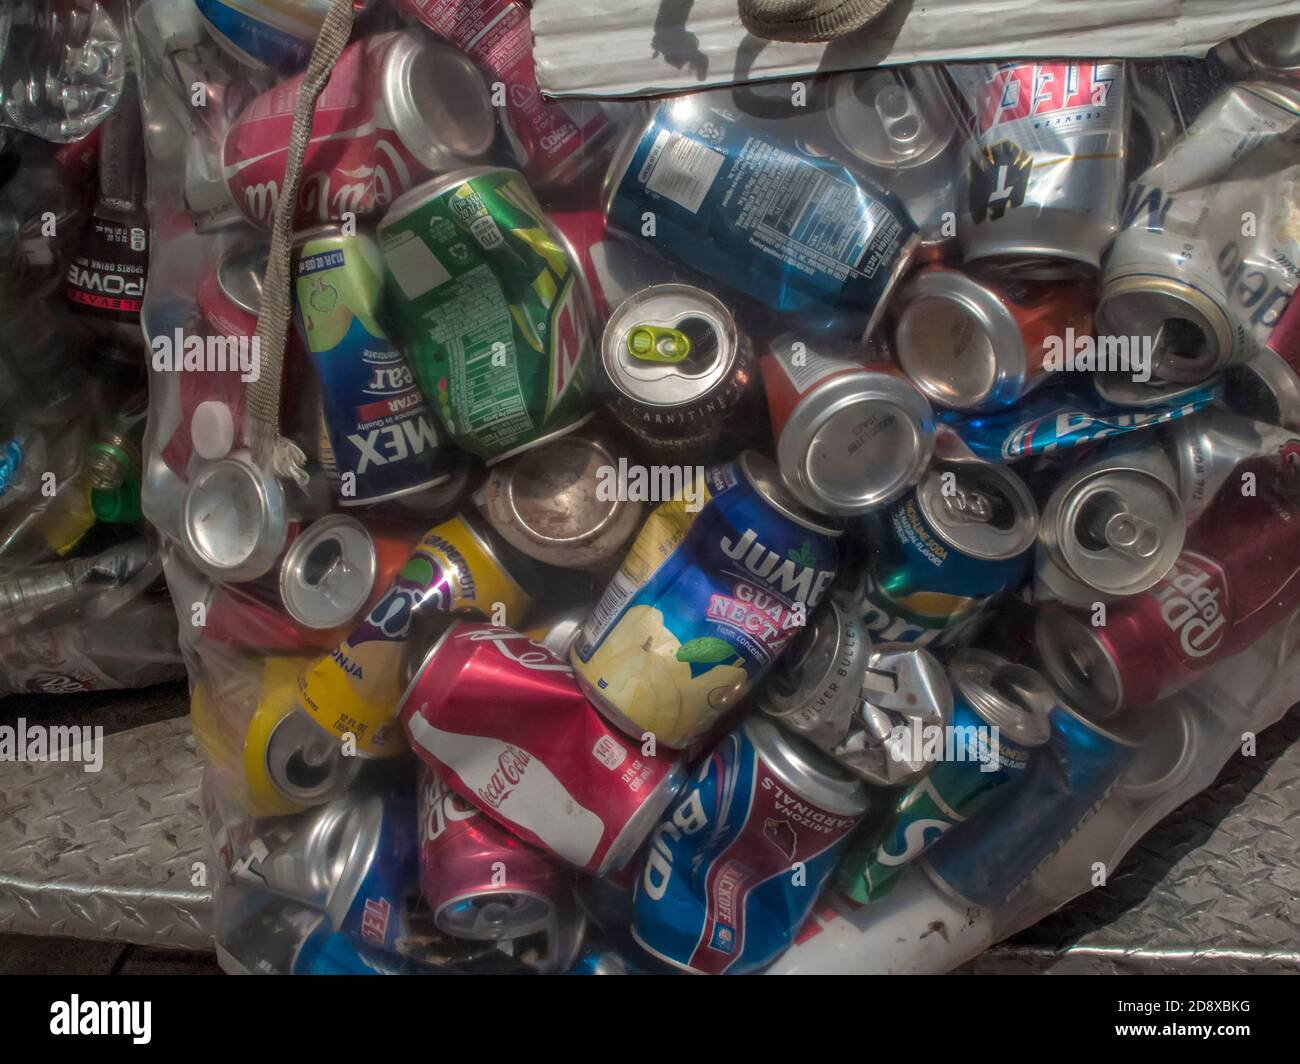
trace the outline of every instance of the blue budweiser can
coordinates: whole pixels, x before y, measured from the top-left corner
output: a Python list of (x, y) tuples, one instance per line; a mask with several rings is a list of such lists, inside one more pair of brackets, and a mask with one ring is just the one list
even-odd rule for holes
[(806, 150), (801, 143), (734, 108), (730, 90), (669, 99), (659, 105), (647, 123), (633, 128), (614, 155), (605, 187), (608, 226), (778, 311), (794, 313), (837, 331), (862, 335), (871, 330), (893, 286), (919, 244), (917, 228), (899, 198), (871, 184), (838, 161)]
[(1132, 759), (1137, 742), (1101, 727), (1059, 702), (1049, 713), (1051, 734), (1045, 749), (1030, 764), (1021, 783), (997, 793), (972, 816), (950, 830), (920, 858), (934, 882), (974, 906), (998, 907), (1018, 892), (1034, 871), (1088, 821)]
[(771, 962), (791, 944), (831, 874), (851, 832), (868, 808), (866, 786), (805, 741), (782, 732), (770, 721), (754, 714), (725, 738), (702, 765), (684, 795), (653, 832), (635, 890), (632, 935), (652, 955), (678, 968), (705, 974), (750, 974)]

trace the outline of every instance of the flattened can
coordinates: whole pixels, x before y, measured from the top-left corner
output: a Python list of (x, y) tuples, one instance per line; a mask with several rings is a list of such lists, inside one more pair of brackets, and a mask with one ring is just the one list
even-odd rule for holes
[(400, 671), (414, 619), (436, 611), (471, 611), (485, 616), (495, 614), (499, 603), (508, 619), (521, 619), (531, 602), (527, 592), (498, 558), (497, 549), (475, 523), (460, 514), (426, 532), (389, 591), (336, 649), (305, 670), (298, 682), (299, 704), (332, 737), (355, 736), (357, 752), (363, 756), (397, 756), (405, 751), (404, 736), (395, 716), (405, 680)]
[(1122, 62), (1105, 60), (1073, 62), (1018, 62), (948, 66), (974, 113), (975, 136), (968, 146), (959, 237), (967, 263), (988, 260), (1005, 273), (1047, 280), (1098, 273), (1102, 252), (1118, 228), (1127, 112), (1125, 70)]
[(753, 347), (723, 303), (710, 293), (687, 284), (662, 284), (646, 288), (629, 297), (614, 310), (603, 332), (601, 350), (603, 370), (611, 386), (607, 404), (616, 420), (658, 453), (677, 454), (698, 451), (718, 441), (727, 427), (753, 416), (757, 373)]
[(614, 154), (606, 181), (606, 213), (610, 228), (642, 241), (643, 213), (653, 212), (656, 222), (652, 246), (671, 261), (683, 263), (713, 280), (739, 290), (770, 309), (800, 316), (859, 338), (872, 330), (892, 288), (918, 246), (917, 228), (900, 200), (829, 157), (805, 153), (795, 141), (779, 138), (727, 105), (731, 94), (705, 93), (663, 101), (646, 124), (633, 128)]
[(459, 446), (491, 462), (575, 429), (589, 417), (587, 398), (595, 355), (588, 293), (563, 239), (550, 223), (522, 175), (510, 169), (483, 167), (458, 171), (415, 188), (395, 202), (379, 226), (395, 322), (417, 380)]
[[(638, 943), (657, 958), (686, 971), (710, 974), (744, 974), (757, 971), (781, 954), (792, 942), (830, 876), (851, 832), (867, 808), (866, 787), (799, 737), (785, 735), (767, 718), (755, 715), (727, 736), (704, 762), (681, 797), (650, 836), (642, 873), (636, 884), (632, 932)], [(793, 874), (797, 863), (805, 872), (801, 881)]]
[(677, 750), (701, 737), (754, 687), (798, 633), (805, 619), (828, 591), (838, 569), (838, 531), (805, 512), (780, 486), (773, 464), (755, 452), (744, 452), (736, 461), (708, 469), (699, 511), (691, 514), (683, 497), (661, 504), (647, 520), (619, 570), (606, 589), (570, 653), (579, 684), (598, 709), (631, 736), (653, 731), (658, 743)]
[(432, 487), (450, 480), (450, 456), (402, 352), (388, 339), (375, 317), (383, 295), (383, 266), (376, 244), (365, 234), (345, 235), (341, 227), (330, 226), (301, 235), (297, 240), (294, 264), (296, 308), (299, 327), (322, 384), (322, 406), (333, 460), (340, 506), (368, 505)]

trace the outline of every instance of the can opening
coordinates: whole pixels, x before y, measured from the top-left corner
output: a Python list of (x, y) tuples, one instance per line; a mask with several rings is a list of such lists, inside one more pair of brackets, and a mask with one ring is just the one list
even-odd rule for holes
[(695, 376), (709, 371), (717, 362), (719, 350), (719, 341), (716, 329), (713, 323), (702, 317), (689, 316), (676, 323), (675, 328), (687, 337), (690, 345), (689, 352), (685, 358), (676, 364), (678, 371), (688, 376)]
[(1194, 322), (1186, 318), (1172, 317), (1163, 321), (1158, 329), (1153, 341), (1153, 348), (1158, 361), (1166, 358), (1181, 359), (1198, 359), (1202, 357), (1206, 346), (1203, 330)]
[(313, 588), (326, 583), (342, 562), (343, 553), (340, 541), (332, 537), (317, 544), (309, 553), (303, 564), (302, 573), (302, 581)]
[(284, 763), (284, 778), (286, 783), (296, 791), (312, 793), (328, 782), (333, 774), (335, 767), (336, 748), (327, 736), (322, 735), (318, 738), (313, 737), (292, 751)]

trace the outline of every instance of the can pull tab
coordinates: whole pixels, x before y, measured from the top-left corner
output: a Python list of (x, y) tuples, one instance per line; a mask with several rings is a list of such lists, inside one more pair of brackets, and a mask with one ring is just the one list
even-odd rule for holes
[(629, 354), (641, 361), (670, 364), (683, 362), (691, 354), (691, 340), (683, 331), (668, 327), (642, 324), (632, 328), (627, 337), (626, 344)]
[(890, 139), (900, 145), (909, 146), (917, 141), (926, 125), (916, 106), (912, 94), (902, 85), (895, 82), (883, 88), (875, 95), (874, 106), (882, 127)]
[(994, 510), (993, 501), (986, 495), (975, 490), (958, 488), (952, 494), (942, 496), (946, 514), (957, 524), (988, 524), (992, 519)]
[(1144, 561), (1155, 555), (1161, 546), (1162, 538), (1159, 528), (1154, 524), (1126, 510), (1112, 515), (1105, 523), (1102, 536), (1109, 548), (1126, 557)]

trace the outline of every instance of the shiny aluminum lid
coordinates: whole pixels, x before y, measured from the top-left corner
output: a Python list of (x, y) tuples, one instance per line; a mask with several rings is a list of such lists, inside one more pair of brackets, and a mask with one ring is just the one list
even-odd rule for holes
[(974, 276), (954, 270), (938, 269), (923, 271), (899, 293), (901, 308), (894, 336), (898, 363), (917, 387), (935, 404), (972, 411), (1014, 402), (1022, 394), (1029, 364), (1021, 332), (1011, 311), (993, 290)]
[(1121, 596), (1140, 593), (1156, 584), (1170, 569), (1184, 545), (1186, 517), (1167, 458), (1161, 473), (1121, 459), (1097, 469), (1086, 469), (1058, 484), (1044, 509), (1039, 538), (1048, 552), (1075, 579), (1102, 594)]
[(361, 762), (361, 758), (343, 758), (338, 740), (326, 732), (309, 716), (299, 709), (285, 715), (274, 727), (267, 741), (265, 755), (266, 770), (276, 789), (290, 801), (304, 805), (314, 805), (329, 801), (346, 789)]
[[(265, 855), (248, 863), (245, 879), (260, 882), (279, 894), (321, 909), (326, 907), (344, 875), (357, 842), (359, 823), (353, 802), (345, 798), (332, 801), (293, 818), (272, 820), (270, 829), (261, 839)], [(238, 865), (234, 873), (240, 877)]]
[(1196, 763), (1200, 744), (1198, 731), (1191, 707), (1181, 699), (1165, 703), (1149, 733), (1142, 740), (1132, 761), (1115, 783), (1116, 792), (1132, 800), (1148, 801), (1168, 792), (1182, 783)]
[(955, 653), (950, 664), (950, 674), (955, 690), (982, 719), (995, 726), (1009, 739), (1023, 747), (1042, 746), (1050, 737), (1050, 714), (1056, 704), (1056, 696), (1046, 681), (1034, 669), (1005, 660), (992, 652), (969, 648)]
[(650, 286), (628, 298), (612, 311), (601, 340), (602, 363), (613, 386), (636, 402), (651, 406), (674, 408), (694, 403), (726, 380), (737, 359), (741, 338), (734, 317), (714, 295), (692, 285), (672, 283)]
[(234, 304), (249, 314), (256, 316), (260, 311), (263, 281), (267, 263), (268, 245), (259, 242), (235, 247), (222, 256), (217, 267), (218, 283), (223, 294)]
[(279, 481), (256, 466), (244, 451), (237, 455), (203, 465), (190, 480), (181, 511), (181, 543), (188, 557), (202, 572), (219, 581), (238, 582), (256, 579), (270, 570), (284, 547), (288, 521), (284, 491)]
[(891, 171), (923, 165), (938, 157), (951, 142), (957, 125), (936, 67), (927, 65), (888, 67), (836, 75), (829, 86), (827, 118), (840, 143), (856, 158), (872, 166)]
[(384, 61), (382, 95), (387, 114), (404, 146), (430, 170), (444, 170), (484, 156), (491, 147), (496, 135), (496, 114), (482, 73), (464, 53), (416, 29), (399, 33)]
[(805, 509), (792, 497), (780, 479), (777, 467), (770, 459), (756, 451), (749, 450), (742, 453), (736, 460), (738, 468), (751, 485), (766, 502), (785, 517), (803, 527), (828, 537), (839, 537), (844, 531)]
[(1246, 363), (1229, 368), (1225, 376), (1226, 393), (1224, 398), (1230, 407), (1245, 415), (1290, 429), (1300, 431), (1300, 375), (1281, 355), (1269, 348), (1264, 348)]
[(835, 761), (805, 740), (782, 731), (769, 718), (751, 713), (741, 727), (764, 763), (795, 795), (827, 811), (845, 816), (859, 816), (867, 809), (868, 799), (865, 786)]
[(1003, 560), (1017, 557), (1031, 549), (1037, 537), (1039, 525), (1038, 507), (1022, 479), (1008, 467), (976, 460), (968, 461), (936, 462), (926, 473), (916, 490), (917, 504), (928, 522), (941, 539), (963, 554), (987, 560)]
[(1152, 345), (1152, 373), (1162, 380), (1190, 383), (1205, 380), (1232, 358), (1233, 325), (1228, 315), (1224, 297), (1212, 298), (1198, 289), (1169, 278), (1141, 273), (1107, 282), (1102, 291), (1096, 314), (1098, 336), (1149, 337)]
[(362, 609), (374, 589), (377, 573), (377, 559), (373, 540), (362, 522), (344, 515), (335, 514), (318, 519), (305, 528), (286, 551), (280, 567), (280, 596), (286, 610), (300, 625), (314, 629), (328, 629), (347, 622)]
[(1035, 620), (1034, 639), (1038, 655), (1049, 678), (1066, 700), (1093, 719), (1102, 720), (1116, 713), (1123, 707), (1124, 695), (1122, 675), (1096, 629), (1085, 618), (1065, 609), (1049, 607), (1041, 610)]
[(758, 706), (769, 715), (779, 718), (787, 717), (804, 708), (824, 690), (844, 647), (845, 630), (850, 618), (838, 595), (832, 593), (823, 606), (814, 612), (804, 629), (776, 661), (757, 697)]
[(441, 930), (454, 937), (480, 941), (502, 941), (537, 933), (552, 927), (556, 918), (555, 907), (548, 898), (532, 892), (485, 887), (482, 891), (451, 899), (442, 904), (434, 915), (435, 923)]

